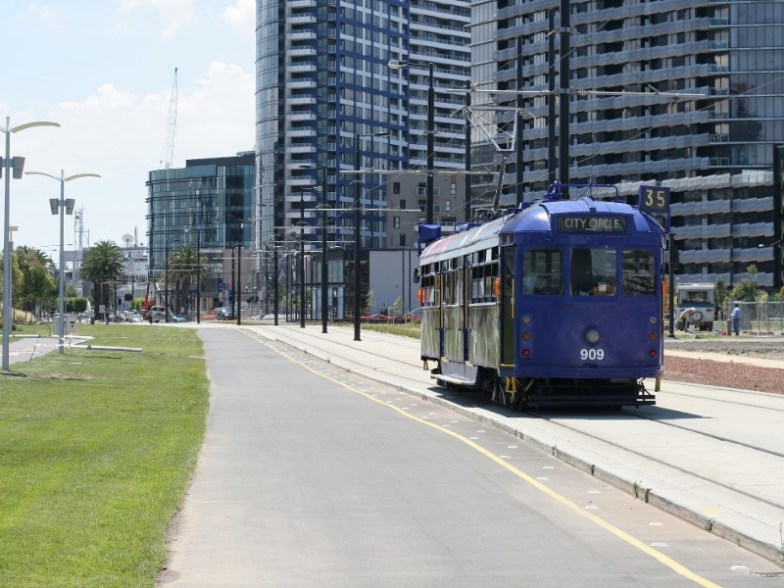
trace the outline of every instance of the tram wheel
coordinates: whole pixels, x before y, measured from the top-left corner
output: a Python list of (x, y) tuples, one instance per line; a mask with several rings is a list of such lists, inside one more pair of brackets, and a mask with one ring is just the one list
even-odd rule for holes
[(507, 401), (506, 394), (504, 389), (503, 382), (500, 378), (496, 378), (493, 383), (492, 396), (491, 400), (495, 403), (506, 407)]

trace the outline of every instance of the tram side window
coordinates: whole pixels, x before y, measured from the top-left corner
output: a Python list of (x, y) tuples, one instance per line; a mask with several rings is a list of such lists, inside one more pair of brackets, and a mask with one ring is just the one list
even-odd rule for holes
[(525, 252), (523, 258), (523, 270), (522, 289), (524, 295), (561, 295), (563, 291), (562, 268), (562, 254), (561, 250), (539, 249), (533, 249)]
[(434, 271), (432, 267), (426, 265), (421, 272), (421, 282), (419, 290), (419, 302), (421, 306), (431, 306), (435, 303), (434, 298), (436, 281), (436, 277), (432, 272)]
[(655, 258), (651, 253), (640, 250), (624, 250), (623, 255), (622, 294), (630, 296), (650, 296), (655, 295)]
[(616, 294), (616, 260), (617, 256), (615, 249), (591, 248), (573, 248), (571, 255), (570, 286), (571, 294), (577, 296), (595, 295), (600, 296), (608, 296)]
[(493, 286), (493, 281), (498, 274), (497, 263), (492, 263), (488, 262), (481, 265), (472, 267), (471, 271), (472, 279), (472, 290), (471, 301), (475, 303), (490, 302), (495, 300), (495, 296)]

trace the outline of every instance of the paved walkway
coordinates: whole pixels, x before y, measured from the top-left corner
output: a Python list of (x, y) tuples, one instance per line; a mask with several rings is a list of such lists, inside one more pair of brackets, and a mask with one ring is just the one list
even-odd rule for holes
[(48, 353), (57, 349), (57, 345), (58, 341), (57, 337), (43, 337), (33, 336), (31, 337), (18, 337), (11, 341), (9, 347), (9, 363), (12, 364), (19, 362), (29, 361), (35, 357)]
[[(417, 340), (363, 330), (360, 341), (353, 341), (353, 329), (330, 326), (328, 334), (323, 334), (319, 325), (309, 325), (303, 330), (297, 325), (243, 327), (268, 338), (283, 341), (345, 369), (406, 390), (437, 403), (444, 403), (485, 423), (490, 423), (542, 448), (569, 463), (632, 493), (644, 489), (648, 501), (782, 565), (781, 526), (784, 522), (784, 460), (780, 451), (784, 444), (784, 430), (777, 415), (784, 411), (784, 397), (757, 392), (748, 407), (733, 396), (737, 392), (721, 391), (727, 401), (719, 403), (710, 388), (665, 382), (656, 407), (645, 407), (655, 413), (649, 422), (635, 418), (635, 412), (619, 416), (617, 426), (609, 427), (606, 419), (570, 416), (566, 418), (525, 418), (500, 407), (483, 408), (460, 402), (460, 396), (450, 399), (443, 389), (437, 388), (419, 360)], [(696, 426), (709, 426), (715, 434), (685, 434), (677, 429), (678, 422)], [(721, 438), (725, 434), (731, 439), (759, 436), (763, 451)], [(761, 360), (715, 353), (717, 360), (756, 364)], [(783, 361), (762, 360), (766, 366), (784, 368)], [(701, 397), (693, 391), (702, 390), (708, 396)]]

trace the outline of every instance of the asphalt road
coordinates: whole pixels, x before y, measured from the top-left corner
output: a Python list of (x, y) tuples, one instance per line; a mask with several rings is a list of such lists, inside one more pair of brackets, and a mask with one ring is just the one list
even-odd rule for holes
[(748, 571), (770, 569), (770, 563), (590, 477), (502, 431), (377, 382), (346, 372), (286, 345), (231, 328), (211, 328), (198, 331), (204, 341), (211, 384), (211, 404), (207, 436), (195, 478), (171, 533), (169, 565), (159, 580), (162, 586), (444, 587), (507, 586), (770, 586), (770, 579)]

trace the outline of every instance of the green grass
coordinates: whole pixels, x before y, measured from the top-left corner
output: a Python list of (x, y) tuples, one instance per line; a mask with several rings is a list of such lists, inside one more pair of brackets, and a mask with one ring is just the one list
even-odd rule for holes
[(201, 343), (192, 329), (148, 328), (138, 325), (80, 325), (78, 334), (95, 335), (95, 345), (143, 347), (143, 353), (70, 349), (64, 354), (52, 353), (32, 361), (12, 365), (12, 375), (0, 375), (0, 587), (113, 586), (154, 586), (157, 572), (166, 559), (165, 538), (168, 525), (181, 500), (193, 471), (205, 430), (208, 405), (208, 387)]
[(419, 339), (421, 334), (420, 325), (412, 323), (402, 324), (394, 324), (377, 323), (373, 324), (363, 324), (362, 329), (410, 337)]

